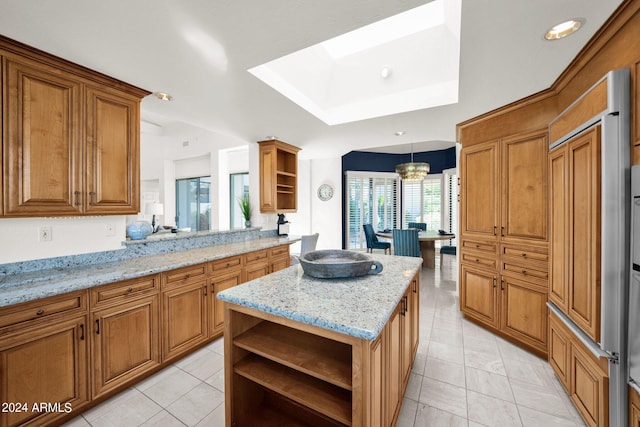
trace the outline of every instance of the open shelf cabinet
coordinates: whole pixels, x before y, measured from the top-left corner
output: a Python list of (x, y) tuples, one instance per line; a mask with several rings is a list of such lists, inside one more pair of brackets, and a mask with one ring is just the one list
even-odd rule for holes
[(277, 140), (258, 141), (260, 148), (260, 212), (265, 213), (274, 213), (295, 212), (297, 208), (297, 155), (299, 148)]

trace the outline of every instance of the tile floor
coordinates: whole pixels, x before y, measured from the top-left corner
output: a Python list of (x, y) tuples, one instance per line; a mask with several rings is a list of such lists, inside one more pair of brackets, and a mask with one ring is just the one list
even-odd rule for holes
[[(483, 426), (545, 426), (584, 426), (582, 421), (546, 362), (475, 325), (463, 319), (459, 311), (456, 284), (457, 266), (449, 256), (442, 271), (437, 261), (435, 270), (424, 270), (421, 275), (421, 296), (420, 345), (397, 425), (398, 427)], [(68, 427), (93, 426), (224, 426), (223, 344), (220, 339), (67, 423)]]

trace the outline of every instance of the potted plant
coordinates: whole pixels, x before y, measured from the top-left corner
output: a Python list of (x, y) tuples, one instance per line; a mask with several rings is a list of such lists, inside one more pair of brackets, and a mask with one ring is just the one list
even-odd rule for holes
[(248, 195), (244, 195), (243, 197), (238, 198), (238, 202), (242, 215), (245, 220), (245, 227), (251, 227), (251, 209), (250, 200)]

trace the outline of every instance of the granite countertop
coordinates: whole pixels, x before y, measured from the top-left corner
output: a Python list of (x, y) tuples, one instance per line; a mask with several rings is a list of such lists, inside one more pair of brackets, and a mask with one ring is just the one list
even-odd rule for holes
[(6, 306), (92, 287), (147, 275), (258, 250), (296, 242), (300, 238), (284, 237), (270, 237), (216, 245), (200, 248), (183, 250), (157, 255), (142, 256), (115, 262), (110, 262), (70, 268), (59, 268), (49, 269), (0, 277), (0, 307)]
[(301, 265), (296, 265), (221, 292), (217, 297), (221, 300), (338, 332), (359, 338), (373, 340), (379, 335), (416, 273), (421, 269), (422, 258), (369, 254), (373, 259), (383, 263), (383, 270), (380, 274), (343, 279), (317, 279), (304, 274)]

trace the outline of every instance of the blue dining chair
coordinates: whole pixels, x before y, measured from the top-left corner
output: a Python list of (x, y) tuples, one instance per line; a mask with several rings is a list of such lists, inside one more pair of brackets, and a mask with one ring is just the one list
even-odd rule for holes
[(416, 222), (409, 222), (407, 226), (407, 228), (414, 228), (419, 229), (423, 231), (426, 231), (427, 227), (427, 225), (426, 223)]
[(387, 250), (391, 253), (391, 243), (387, 242), (383, 242), (379, 241), (371, 224), (363, 224), (363, 227), (365, 235), (367, 247), (367, 251), (372, 253), (373, 249), (383, 249), (387, 254)]
[(451, 255), (455, 257), (457, 254), (457, 250), (456, 246), (444, 245), (440, 248), (440, 267), (442, 270), (443, 266), (443, 255)]
[(406, 256), (421, 257), (421, 253), (418, 234), (420, 232), (416, 229), (392, 229), (394, 249), (394, 255)]

